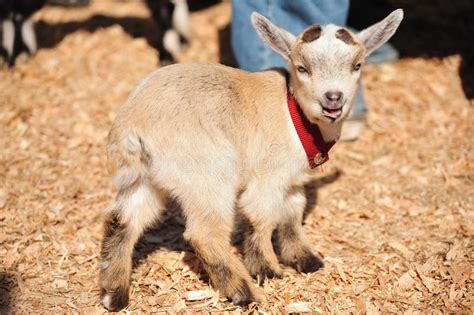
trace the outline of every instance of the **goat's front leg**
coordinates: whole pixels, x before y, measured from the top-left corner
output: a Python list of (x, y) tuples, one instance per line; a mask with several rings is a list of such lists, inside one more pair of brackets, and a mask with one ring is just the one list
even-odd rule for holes
[(302, 225), (303, 214), (306, 203), (306, 198), (302, 189), (293, 192), (287, 196), (285, 201), (287, 214), (279, 224), (277, 228), (281, 259), (284, 264), (291, 266), (301, 272), (307, 273), (316, 271), (323, 267), (323, 262), (316, 256), (312, 252), (306, 241), (306, 239)]
[(280, 192), (281, 190), (267, 181), (263, 182), (257, 180), (250, 184), (248, 188), (241, 196), (239, 203), (240, 214), (244, 217), (247, 224), (244, 243), (244, 263), (247, 269), (252, 276), (258, 278), (260, 284), (266, 278), (281, 277), (282, 271), (280, 266), (271, 241), (272, 233), (276, 228), (278, 220), (277, 218), (281, 216), (283, 199)]
[(252, 284), (252, 280), (242, 263), (237, 256), (232, 253), (230, 243), (230, 226), (225, 226), (222, 221), (202, 220), (197, 220), (188, 216), (186, 231), (184, 235), (186, 240), (190, 243), (203, 264), (204, 268), (207, 272), (212, 283), (222, 294), (236, 304), (241, 305), (246, 305), (252, 302), (260, 302), (265, 299), (262, 293)]
[(282, 273), (282, 272), (280, 267), (271, 242), (271, 236), (275, 226), (255, 223), (250, 223), (245, 234), (244, 247), (244, 263), (247, 269), (252, 276), (257, 277), (259, 283), (260, 285), (265, 278), (280, 278)]

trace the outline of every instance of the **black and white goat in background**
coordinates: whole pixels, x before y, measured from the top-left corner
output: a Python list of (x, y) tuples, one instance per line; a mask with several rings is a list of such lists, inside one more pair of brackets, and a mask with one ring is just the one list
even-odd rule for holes
[(158, 25), (159, 35), (159, 45), (158, 49), (160, 53), (160, 61), (161, 65), (172, 64), (181, 53), (183, 43), (185, 43), (189, 40), (191, 32), (189, 18), (189, 8), (186, 0), (145, 0), (151, 12), (153, 18)]
[(34, 23), (30, 17), (45, 4), (46, 0), (0, 0), (0, 20), (2, 23), (2, 29), (3, 33), (1, 54), (0, 59), (4, 58), (9, 66), (13, 66), (17, 57), (27, 54), (32, 54), (36, 52), (37, 48), (37, 43), (34, 28)]
[[(11, 67), (15, 65), (15, 60), (19, 57), (34, 54), (38, 48), (32, 15), (43, 7), (47, 0), (0, 0), (0, 20), (2, 27), (2, 46), (0, 49), (0, 65), (4, 60)], [(145, 0), (153, 18), (157, 24), (158, 49), (160, 53), (160, 61), (161, 65), (172, 64), (181, 53), (182, 44), (189, 40), (190, 36), (189, 10), (188, 5), (186, 0)]]

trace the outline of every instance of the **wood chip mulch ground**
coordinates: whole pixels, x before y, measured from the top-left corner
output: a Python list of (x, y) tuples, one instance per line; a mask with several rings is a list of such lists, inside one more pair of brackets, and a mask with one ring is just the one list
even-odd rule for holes
[[(183, 221), (171, 218), (144, 237), (137, 247), (128, 311), (163, 312), (193, 311), (238, 313), (244, 311), (283, 313), (297, 312), (379, 314), (474, 313), (474, 103), (465, 96), (459, 74), (462, 56), (453, 54), (437, 58), (411, 57), (390, 64), (365, 66), (363, 87), (370, 111), (366, 129), (358, 141), (336, 145), (329, 162), (315, 180), (314, 203), (306, 217), (305, 228), (314, 250), (324, 257), (325, 269), (312, 274), (300, 274), (287, 267), (283, 279), (268, 280), (263, 284), (268, 302), (244, 310), (218, 297), (209, 284), (199, 262), (182, 238)], [(106, 138), (116, 111), (140, 79), (158, 66), (157, 52), (141, 34), (150, 27), (147, 10), (140, 1), (96, 0), (88, 8), (72, 9), (46, 7), (34, 17), (39, 23), (39, 38), (49, 45), (27, 61), (19, 61), (14, 69), (0, 69), (0, 313), (105, 313), (98, 296), (97, 277), (98, 254), (102, 232), (102, 211), (112, 199), (115, 192), (107, 173), (105, 152)], [(181, 61), (200, 60), (219, 62), (230, 16), (230, 2), (224, 2), (192, 13), (194, 36)]]

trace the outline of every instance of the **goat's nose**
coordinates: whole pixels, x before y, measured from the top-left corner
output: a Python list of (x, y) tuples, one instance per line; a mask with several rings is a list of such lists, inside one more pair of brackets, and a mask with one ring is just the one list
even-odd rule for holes
[(326, 97), (328, 101), (333, 102), (337, 102), (341, 100), (342, 99), (343, 93), (339, 91), (330, 91), (325, 93), (325, 97)]

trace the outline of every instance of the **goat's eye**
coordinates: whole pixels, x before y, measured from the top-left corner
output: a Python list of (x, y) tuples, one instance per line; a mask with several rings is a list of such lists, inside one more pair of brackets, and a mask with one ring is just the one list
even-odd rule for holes
[(353, 71), (357, 71), (360, 70), (361, 67), (361, 63), (359, 63), (355, 65), (353, 69), (355, 70)]
[(307, 73), (307, 70), (302, 66), (297, 66), (297, 71), (301, 73)]

